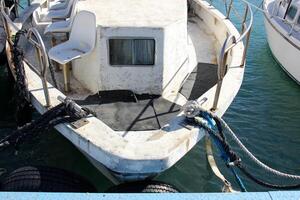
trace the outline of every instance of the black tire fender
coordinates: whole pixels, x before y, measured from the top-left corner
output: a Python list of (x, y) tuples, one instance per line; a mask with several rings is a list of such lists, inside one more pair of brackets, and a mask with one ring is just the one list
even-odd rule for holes
[(23, 167), (16, 170), (9, 174), (1, 183), (1, 191), (12, 191), (35, 192), (97, 192), (94, 186), (81, 176), (65, 170), (56, 168), (40, 166), (26, 166), (28, 167)]

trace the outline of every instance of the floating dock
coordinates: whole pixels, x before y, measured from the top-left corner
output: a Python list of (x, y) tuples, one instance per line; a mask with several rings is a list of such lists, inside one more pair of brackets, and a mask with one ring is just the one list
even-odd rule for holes
[(116, 200), (114, 199), (123, 200), (160, 200), (164, 199), (181, 200), (220, 200), (218, 199), (227, 200), (283, 200), (300, 200), (300, 191), (289, 191), (285, 192), (277, 191), (272, 192), (260, 192), (238, 193), (192, 193), (158, 194), (113, 194), (95, 193), (91, 194), (73, 193), (23, 193), (13, 192), (9, 193), (3, 192), (0, 193), (0, 199), (13, 200), (15, 199), (20, 200), (32, 200), (36, 199), (43, 200), (55, 200), (59, 199), (62, 200), (66, 199), (79, 200)]

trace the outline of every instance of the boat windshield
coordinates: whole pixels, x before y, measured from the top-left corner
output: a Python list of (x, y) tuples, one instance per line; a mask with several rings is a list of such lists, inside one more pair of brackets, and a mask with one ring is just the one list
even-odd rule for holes
[(289, 10), (288, 11), (287, 15), (292, 21), (294, 19), (297, 13), (297, 8), (294, 6), (290, 6)]

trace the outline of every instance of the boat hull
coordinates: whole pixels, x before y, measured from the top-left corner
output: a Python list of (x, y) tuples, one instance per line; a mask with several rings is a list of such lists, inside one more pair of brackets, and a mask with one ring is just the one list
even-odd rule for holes
[[(198, 127), (190, 127), (183, 124), (185, 117), (181, 114), (171, 119), (167, 125), (161, 129), (157, 130), (143, 131), (115, 131), (108, 126), (102, 121), (94, 116), (87, 117), (88, 123), (81, 127), (75, 128), (69, 124), (60, 124), (55, 127), (59, 132), (71, 142), (88, 158), (90, 162), (113, 182), (140, 180), (152, 177), (172, 167), (179, 160), (189, 152), (205, 134), (205, 130)], [(215, 113), (221, 117), (229, 107), (238, 92), (242, 82), (245, 68), (243, 58), (244, 46), (241, 41), (232, 48), (228, 58), (228, 70), (223, 80), (222, 89), (220, 93), (219, 100)], [(205, 23), (213, 33), (217, 41), (216, 45), (223, 43), (229, 35), (233, 35), (239, 39), (240, 35), (238, 31), (230, 21), (216, 9), (214, 9), (207, 1), (194, 0), (193, 2), (195, 17)], [(45, 98), (41, 81), (39, 76), (24, 62), (25, 71), (28, 82), (28, 89), (31, 95), (31, 102), (38, 112), (42, 114), (47, 111)], [(213, 105), (215, 97), (216, 84), (199, 97), (195, 99), (202, 103), (203, 108), (209, 110)], [(67, 97), (61, 91), (55, 88), (49, 82), (48, 87), (52, 107), (60, 103), (57, 97), (63, 98)], [(11, 50), (8, 44), (6, 51), (12, 72), (14, 71), (14, 67), (11, 61)], [(219, 46), (215, 48), (219, 52)]]
[(275, 23), (273, 23), (269, 16), (266, 13), (264, 19), (266, 31), (268, 43), (272, 53), (284, 71), (295, 81), (300, 85), (300, 71), (299, 62), (295, 62), (300, 59), (300, 47), (299, 47), (291, 41), (289, 40), (288, 36), (283, 33), (277, 28)]

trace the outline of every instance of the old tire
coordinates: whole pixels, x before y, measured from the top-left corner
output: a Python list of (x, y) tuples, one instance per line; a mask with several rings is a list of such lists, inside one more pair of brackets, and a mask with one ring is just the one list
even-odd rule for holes
[(16, 170), (11, 173), (5, 178), (1, 184), (1, 191), (12, 191), (35, 192), (96, 192), (96, 190), (93, 185), (92, 185), (86, 180), (80, 176), (62, 169), (48, 167), (34, 166), (30, 166), (26, 167), (23, 167)]
[(125, 183), (115, 186), (112, 187), (106, 192), (111, 193), (177, 193), (180, 191), (173, 186), (162, 182), (156, 181), (136, 181), (138, 182), (133, 182)]

